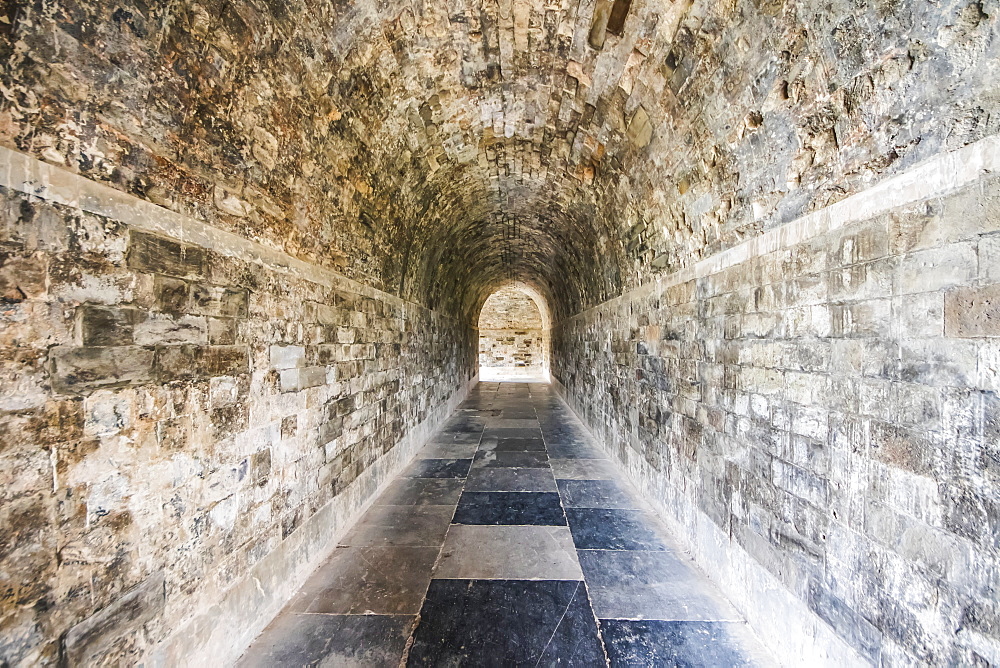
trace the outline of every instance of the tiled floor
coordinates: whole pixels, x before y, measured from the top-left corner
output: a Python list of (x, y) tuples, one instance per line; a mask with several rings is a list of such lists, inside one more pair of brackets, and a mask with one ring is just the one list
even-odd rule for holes
[(764, 666), (771, 662), (734, 609), (691, 564), (566, 407), (547, 384), (481, 383), (446, 425), (343, 540), (329, 561), (321, 567), (242, 658), (240, 666)]

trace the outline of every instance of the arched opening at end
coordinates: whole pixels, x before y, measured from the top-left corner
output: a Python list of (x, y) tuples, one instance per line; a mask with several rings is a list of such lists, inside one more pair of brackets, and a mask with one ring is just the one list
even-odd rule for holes
[(548, 306), (540, 293), (526, 284), (512, 283), (497, 290), (487, 298), (481, 309), (478, 323), (479, 341), (479, 377), (481, 381), (519, 381), (549, 382), (550, 318)]

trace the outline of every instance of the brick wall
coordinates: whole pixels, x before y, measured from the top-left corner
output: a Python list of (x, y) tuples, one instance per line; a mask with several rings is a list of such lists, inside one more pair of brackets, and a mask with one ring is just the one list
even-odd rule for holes
[[(1000, 569), (1000, 318), (1000, 179), (978, 180), (951, 195), (899, 207), (828, 233), (821, 231), (797, 244), (751, 256), (721, 270), (653, 285), (563, 321), (554, 328), (553, 372), (573, 404), (681, 533), (709, 571), (723, 583), (771, 645), (820, 657), (840, 641), (875, 665), (983, 665), (1000, 660), (1000, 612), (996, 594)], [(861, 210), (876, 201), (857, 198)]]
[(135, 229), (109, 218), (0, 190), (0, 522), (6, 531), (0, 558), (0, 665), (53, 663), (61, 650), (72, 665), (136, 662), (157, 649), (161, 661), (193, 660), (200, 650), (219, 660), (237, 649), (294, 590), (295, 584), (386, 478), (413, 453), (421, 428), (442, 418), (475, 371), (472, 329), (441, 315), (332, 275), (326, 285), (262, 261), (244, 261), (222, 245), (216, 250)]
[(540, 370), (547, 365), (548, 345), (547, 332), (544, 328), (540, 309), (529, 295), (517, 287), (506, 287), (495, 292), (484, 302), (479, 319), (479, 366), (485, 368), (516, 370), (531, 372)]

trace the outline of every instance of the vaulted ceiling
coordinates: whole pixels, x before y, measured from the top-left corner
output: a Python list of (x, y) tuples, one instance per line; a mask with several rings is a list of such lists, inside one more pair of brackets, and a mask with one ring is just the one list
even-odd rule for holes
[[(845, 195), (946, 145), (971, 141), (988, 130), (961, 125), (962, 101), (988, 98), (982, 87), (1000, 77), (963, 77), (969, 68), (996, 67), (996, 40), (972, 39), (996, 22), (964, 2), (925, 3), (732, 1), (552, 0), (344, 1), (192, 0), (108, 2), (15, 2), (0, 30), (18, 29), (0, 44), (3, 88), (0, 140), (162, 204), (192, 214), (412, 300), (471, 317), (496, 285), (522, 280), (549, 298), (557, 318), (612, 296), (658, 272), (672, 270)], [(947, 103), (936, 101), (930, 81), (957, 89)], [(606, 29), (610, 13), (625, 24)]]

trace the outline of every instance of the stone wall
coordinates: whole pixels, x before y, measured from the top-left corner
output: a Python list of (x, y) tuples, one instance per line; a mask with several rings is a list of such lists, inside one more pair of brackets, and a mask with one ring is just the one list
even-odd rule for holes
[(536, 371), (542, 368), (544, 360), (542, 330), (503, 329), (501, 330), (479, 330), (479, 363), (481, 368), (509, 369), (507, 370), (523, 369), (527, 371)]
[(479, 346), (479, 364), (481, 368), (491, 368), (536, 373), (547, 367), (549, 342), (544, 329), (540, 310), (531, 297), (517, 287), (505, 287), (490, 296), (483, 305), (478, 322)]
[(1000, 177), (1000, 142), (991, 139), (937, 159), (879, 189), (857, 195), (725, 253), (558, 323), (554, 328), (553, 374), (567, 398), (688, 544), (708, 573), (719, 580), (765, 641), (793, 666), (804, 658), (833, 665), (995, 665), (1000, 662), (1000, 557)]
[[(5, 528), (0, 555), (0, 665), (49, 665), (61, 657), (72, 666), (100, 663), (201, 664), (232, 659), (279, 608), (357, 514), (461, 398), (476, 369), (472, 327), (285, 256), (78, 177), (36, 163), (39, 177), (30, 183), (11, 176), (11, 160), (23, 167), (33, 161), (7, 152), (0, 176), (42, 199), (0, 187), (0, 524)], [(80, 205), (57, 203), (72, 194)], [(119, 211), (118, 218), (94, 210)]]

